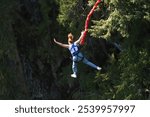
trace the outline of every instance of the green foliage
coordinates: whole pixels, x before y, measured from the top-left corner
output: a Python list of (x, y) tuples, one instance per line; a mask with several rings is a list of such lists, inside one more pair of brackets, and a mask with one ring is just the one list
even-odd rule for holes
[[(148, 72), (148, 71), (150, 64), (150, 58), (149, 54), (147, 50), (142, 50), (133, 48), (128, 50), (127, 50), (124, 52), (122, 54), (117, 64), (115, 63), (112, 64), (106, 74), (97, 74), (97, 81), (96, 81), (101, 89), (103, 89), (103, 96), (106, 98), (108, 96), (109, 99), (144, 99), (146, 98), (143, 94), (147, 88), (149, 88), (150, 81), (149, 80), (150, 75)], [(109, 87), (104, 87), (104, 89), (103, 86), (107, 86)], [(107, 94), (108, 94), (110, 95), (106, 95)], [(106, 82), (107, 81), (109, 82)]]
[(75, 33), (75, 35), (77, 31), (79, 32), (80, 30), (80, 33), (82, 28), (82, 31), (84, 26), (86, 16), (85, 14), (87, 10), (86, 11), (86, 7), (84, 7), (84, 2), (83, 4), (82, 0), (60, 0), (59, 4), (60, 6), (60, 13), (58, 17), (58, 19), (59, 23), (67, 28), (67, 31), (70, 31)]
[[(114, 40), (119, 40), (119, 38), (125, 39), (123, 44), (124, 50), (121, 54), (118, 62), (114, 61), (112, 61), (111, 66), (109, 64), (109, 68), (105, 74), (99, 74), (96, 76), (99, 82), (96, 82), (99, 84), (99, 88), (104, 90), (103, 94), (106, 99), (107, 95), (105, 94), (110, 94), (108, 97), (111, 99), (146, 99), (145, 94), (145, 90), (150, 88), (149, 87), (150, 83), (149, 76), (150, 58), (149, 51), (150, 49), (148, 45), (150, 44), (149, 39), (149, 35), (148, 31), (150, 28), (148, 25), (150, 24), (148, 11), (150, 10), (149, 6), (149, 2), (141, 0), (142, 1), (131, 0), (125, 1), (111, 0), (109, 3), (109, 7), (106, 12), (110, 14), (105, 16), (106, 17), (97, 21), (93, 21), (94, 25), (93, 24), (91, 31), (90, 29), (91, 35), (91, 36), (98, 37), (102, 37), (102, 38), (111, 40), (115, 38), (117, 38)], [(104, 83), (108, 80), (110, 82), (111, 82), (107, 88), (109, 89), (106, 89), (102, 88), (107, 84)], [(117, 35), (119, 32), (119, 36)]]
[(127, 38), (132, 35), (130, 32), (131, 31), (130, 29), (132, 26), (131, 22), (137, 24), (136, 20), (145, 21), (149, 21), (149, 13), (148, 13), (150, 8), (149, 7), (149, 2), (145, 1), (139, 1), (131, 0), (125, 1), (112, 0), (109, 4), (110, 6), (105, 10), (110, 14), (109, 16), (105, 16), (105, 19), (102, 19), (98, 21), (93, 21), (94, 25), (91, 30), (91, 35), (95, 37), (102, 37), (106, 39), (108, 39), (112, 38), (112, 34), (115, 32), (119, 32), (122, 37)]
[[(118, 84), (116, 96), (117, 99), (121, 98), (120, 92), (122, 95), (123, 99), (144, 99), (144, 97), (142, 97), (142, 93), (144, 92), (145, 88), (148, 88), (149, 84), (150, 83), (148, 79), (149, 77), (149, 73), (146, 73), (145, 70), (148, 69), (149, 63), (150, 63), (149, 58), (150, 58), (146, 50), (139, 50), (134, 48), (127, 51), (129, 52), (124, 54), (123, 55), (120, 60), (120, 65), (119, 67), (121, 71), (120, 78), (120, 80), (121, 82), (119, 86)], [(124, 93), (124, 94), (121, 93), (125, 92)]]

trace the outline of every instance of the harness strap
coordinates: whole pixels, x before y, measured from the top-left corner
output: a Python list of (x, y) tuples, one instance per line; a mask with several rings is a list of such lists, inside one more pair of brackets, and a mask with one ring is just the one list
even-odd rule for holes
[(78, 55), (79, 51), (75, 51), (73, 54), (73, 56), (74, 56)]
[(71, 46), (70, 51), (73, 56), (74, 56), (78, 54), (79, 52), (79, 48), (76, 44), (75, 46), (73, 42), (72, 48)]

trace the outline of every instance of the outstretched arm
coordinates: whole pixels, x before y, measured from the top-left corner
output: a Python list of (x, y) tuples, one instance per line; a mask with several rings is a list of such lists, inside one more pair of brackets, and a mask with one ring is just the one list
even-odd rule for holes
[(74, 42), (77, 44), (79, 44), (82, 39), (84, 35), (84, 32), (88, 31), (86, 30), (85, 30), (81, 32), (81, 35), (77, 41)]
[(54, 42), (58, 45), (65, 48), (69, 48), (69, 45), (68, 44), (64, 44), (57, 41), (56, 40), (54, 37)]

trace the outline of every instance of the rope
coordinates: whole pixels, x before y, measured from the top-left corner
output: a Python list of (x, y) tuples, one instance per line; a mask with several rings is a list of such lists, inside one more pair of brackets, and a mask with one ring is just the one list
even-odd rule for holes
[(87, 30), (89, 25), (90, 19), (92, 15), (94, 12), (94, 11), (98, 5), (101, 1), (102, 0), (97, 0), (97, 1), (93, 7), (90, 11), (88, 15), (87, 16), (85, 23), (85, 30), (83, 36), (81, 40), (80, 45), (83, 45), (85, 41), (86, 33), (87, 35)]

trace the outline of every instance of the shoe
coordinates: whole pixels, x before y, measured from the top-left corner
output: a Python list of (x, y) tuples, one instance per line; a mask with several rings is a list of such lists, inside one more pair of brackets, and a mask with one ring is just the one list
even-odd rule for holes
[(71, 77), (76, 78), (77, 78), (77, 75), (75, 74), (71, 74)]
[(99, 72), (102, 68), (101, 67), (97, 67), (97, 69)]

